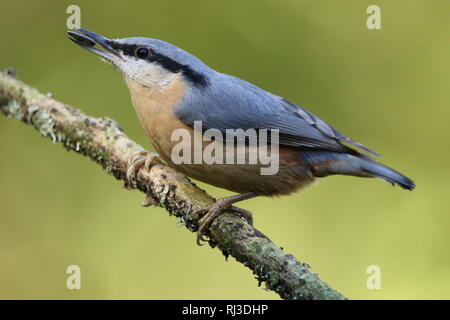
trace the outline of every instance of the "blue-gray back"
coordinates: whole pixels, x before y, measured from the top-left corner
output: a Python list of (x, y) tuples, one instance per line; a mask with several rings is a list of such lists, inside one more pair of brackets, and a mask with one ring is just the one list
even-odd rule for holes
[(203, 71), (208, 79), (208, 85), (201, 87), (191, 86), (186, 98), (175, 108), (175, 114), (189, 126), (193, 126), (194, 121), (202, 121), (203, 129), (215, 128), (224, 132), (227, 129), (278, 129), (280, 145), (301, 148), (309, 148), (342, 152), (356, 152), (342, 143), (345, 143), (359, 148), (376, 155), (373, 151), (350, 139), (323, 121), (306, 110), (278, 96), (263, 90), (241, 79), (229, 75), (216, 72), (206, 67)]

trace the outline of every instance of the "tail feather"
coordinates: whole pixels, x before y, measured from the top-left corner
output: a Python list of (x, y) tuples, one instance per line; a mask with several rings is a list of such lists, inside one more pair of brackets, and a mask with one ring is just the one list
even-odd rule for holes
[(398, 185), (404, 189), (411, 190), (415, 189), (415, 183), (410, 179), (398, 172), (388, 167), (378, 163), (374, 161), (367, 160), (363, 160), (361, 166), (362, 170), (374, 176), (382, 179), (394, 185)]
[(398, 185), (404, 189), (411, 190), (415, 189), (415, 183), (410, 179), (398, 172), (373, 160), (366, 156), (360, 155), (362, 156), (341, 153), (321, 151), (305, 151), (300, 154), (311, 166), (313, 174), (317, 177), (323, 177), (328, 175), (339, 174), (363, 177), (378, 177), (394, 185)]

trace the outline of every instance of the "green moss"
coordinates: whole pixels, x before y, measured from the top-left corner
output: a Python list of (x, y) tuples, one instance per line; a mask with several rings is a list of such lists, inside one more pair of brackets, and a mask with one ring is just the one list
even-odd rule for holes
[(105, 147), (94, 146), (92, 132), (81, 123), (76, 125), (65, 125), (63, 129), (57, 132), (56, 140), (62, 143), (66, 149), (88, 156), (93, 160), (101, 165), (109, 172), (117, 177), (118, 173), (110, 158), (110, 156)]

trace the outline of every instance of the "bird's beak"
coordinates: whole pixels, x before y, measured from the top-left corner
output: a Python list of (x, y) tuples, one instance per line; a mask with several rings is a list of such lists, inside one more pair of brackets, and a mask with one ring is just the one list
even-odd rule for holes
[[(88, 30), (81, 28), (77, 28), (78, 32), (68, 31), (69, 39), (78, 45), (87, 50), (105, 59), (110, 62), (114, 62), (118, 58), (122, 59), (117, 50), (113, 49), (110, 44), (111, 40)], [(95, 47), (98, 43), (104, 50)]]

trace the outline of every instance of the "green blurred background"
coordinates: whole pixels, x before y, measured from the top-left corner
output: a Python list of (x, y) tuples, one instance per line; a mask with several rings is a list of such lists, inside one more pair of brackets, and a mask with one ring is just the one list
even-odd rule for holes
[[(417, 189), (410, 193), (378, 180), (347, 177), (330, 177), (302, 193), (275, 199), (261, 198), (244, 202), (241, 206), (255, 212), (256, 226), (288, 252), (309, 263), (320, 277), (351, 299), (450, 299), (449, 103), (450, 45), (449, 1), (310, 0), (254, 1), (30, 1), (2, 1), (0, 29), (0, 68), (15, 67), (18, 78), (94, 116), (107, 116), (117, 120), (130, 137), (149, 147), (132, 108), (127, 90), (119, 74), (66, 39), (66, 7), (72, 3), (81, 6), (81, 26), (109, 37), (147, 36), (167, 40), (192, 53), (217, 70), (237, 76), (304, 106), (348, 135), (381, 153), (383, 163), (394, 167), (417, 181)], [(141, 208), (143, 194), (122, 190), (121, 185), (92, 162), (42, 138), (33, 129), (0, 115), (0, 298), (79, 299), (278, 299), (277, 294), (259, 288), (250, 271), (231, 259), (227, 262), (218, 250), (196, 246), (194, 235), (181, 227), (160, 208)], [(82, 274), (82, 289), (69, 291), (65, 286), (67, 265), (80, 265)], [(381, 6), (382, 30), (366, 29), (366, 9), (371, 3)], [(366, 268), (370, 265), (381, 266), (382, 290), (368, 290)], [(200, 184), (216, 197), (230, 195), (227, 191)]]

